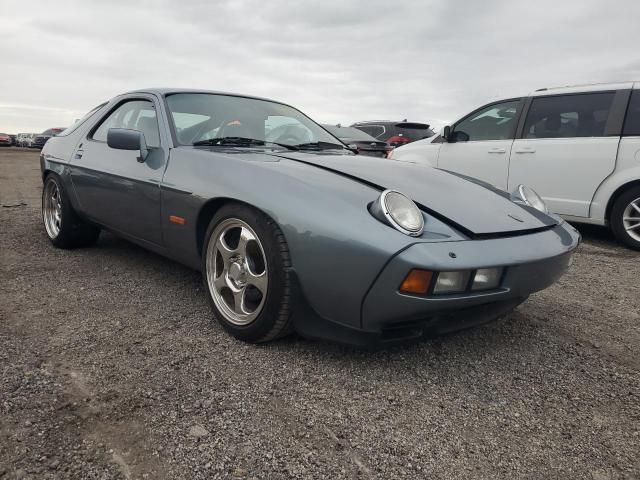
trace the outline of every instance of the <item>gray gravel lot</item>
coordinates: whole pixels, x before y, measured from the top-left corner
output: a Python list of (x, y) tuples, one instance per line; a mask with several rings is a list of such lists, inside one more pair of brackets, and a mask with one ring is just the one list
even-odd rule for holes
[(2, 148), (0, 160), (0, 478), (150, 478), (381, 478), (472, 478), (583, 479), (640, 478), (640, 284), (640, 254), (618, 246), (604, 229), (580, 227), (585, 239), (568, 274), (554, 287), (535, 295), (505, 320), (466, 332), (413, 345), (370, 353), (294, 337), (263, 346), (245, 345), (229, 337), (211, 318), (199, 274), (104, 232), (95, 248), (64, 252), (50, 246), (40, 220), (40, 184), (37, 152)]

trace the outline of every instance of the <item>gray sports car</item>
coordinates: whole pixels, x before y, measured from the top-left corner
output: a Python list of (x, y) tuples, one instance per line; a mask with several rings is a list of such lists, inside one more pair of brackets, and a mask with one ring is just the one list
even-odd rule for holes
[(252, 343), (273, 340), (295, 330), (305, 336), (363, 345), (410, 339), (456, 330), (498, 318), (513, 309), (532, 293), (548, 287), (565, 272), (579, 240), (577, 231), (558, 217), (548, 214), (542, 199), (522, 185), (512, 195), (473, 180), (425, 166), (355, 155), (333, 136), (295, 108), (279, 102), (254, 97), (204, 91), (150, 89), (123, 94), (95, 108), (73, 126), (46, 142), (40, 158), (43, 182), (42, 212), (45, 229), (53, 245), (65, 249), (93, 244), (103, 227), (151, 250), (202, 271), (215, 318), (235, 337)]

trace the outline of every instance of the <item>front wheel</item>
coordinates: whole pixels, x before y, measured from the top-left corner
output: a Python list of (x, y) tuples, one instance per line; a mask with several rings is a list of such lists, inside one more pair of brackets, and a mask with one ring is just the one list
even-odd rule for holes
[(290, 258), (287, 244), (281, 231), (275, 222), (257, 210), (241, 204), (229, 204), (222, 207), (214, 216), (205, 235), (202, 269), (214, 315), (226, 331), (241, 340), (253, 343), (266, 342), (289, 334), (292, 330), (290, 306), (291, 302)]
[(633, 187), (625, 192), (617, 198), (611, 211), (610, 222), (611, 229), (618, 240), (627, 246), (633, 249), (640, 250), (640, 187)]
[(95, 243), (100, 233), (100, 229), (81, 220), (73, 209), (60, 178), (54, 174), (49, 174), (45, 180), (42, 195), (42, 216), (46, 232), (52, 244), (56, 247), (66, 249), (85, 246)]

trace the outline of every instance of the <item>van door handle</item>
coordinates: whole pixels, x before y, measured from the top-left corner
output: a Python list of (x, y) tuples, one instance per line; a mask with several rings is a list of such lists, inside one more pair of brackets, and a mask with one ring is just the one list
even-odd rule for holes
[(501, 148), (497, 147), (496, 148), (492, 148), (488, 150), (488, 153), (506, 153), (506, 149), (505, 148)]
[(535, 149), (532, 147), (523, 147), (514, 151), (516, 152), (514, 153), (535, 153)]
[(83, 151), (79, 150), (77, 151), (76, 151), (75, 155), (75, 159), (81, 159), (83, 155)]

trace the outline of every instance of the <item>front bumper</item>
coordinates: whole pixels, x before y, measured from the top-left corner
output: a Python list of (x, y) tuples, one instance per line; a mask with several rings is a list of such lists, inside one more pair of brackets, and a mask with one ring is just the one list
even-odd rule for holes
[[(547, 288), (563, 275), (571, 263), (571, 257), (580, 240), (580, 234), (566, 222), (549, 230), (532, 234), (484, 240), (474, 240), (453, 242), (417, 243), (395, 255), (387, 264), (372, 285), (362, 303), (360, 328), (356, 329), (330, 322), (302, 322), (297, 328), (303, 335), (360, 345), (369, 345), (451, 332), (494, 320), (508, 313), (534, 292)], [(486, 267), (505, 267), (500, 286), (493, 290), (460, 294), (419, 296), (400, 293), (399, 287), (408, 272), (415, 268), (434, 271), (471, 270)]]

